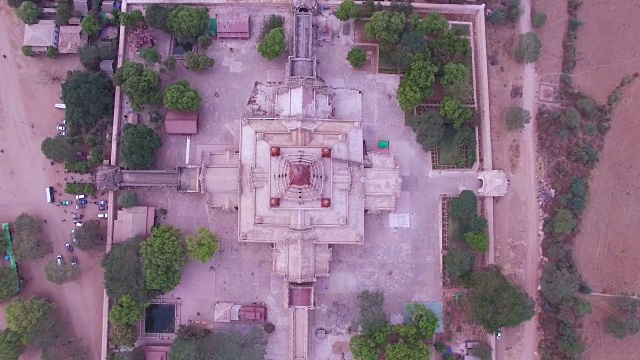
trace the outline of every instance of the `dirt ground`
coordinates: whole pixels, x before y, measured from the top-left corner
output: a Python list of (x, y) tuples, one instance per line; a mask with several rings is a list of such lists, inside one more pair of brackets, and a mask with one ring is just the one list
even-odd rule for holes
[[(62, 165), (52, 165), (40, 152), (40, 143), (47, 136), (55, 136), (55, 124), (65, 116), (52, 105), (60, 101), (60, 82), (50, 81), (52, 77), (65, 78), (67, 70), (80, 67), (77, 57), (61, 57), (53, 61), (44, 57), (31, 59), (23, 57), (21, 50), (24, 26), (15, 17), (13, 10), (3, 2), (0, 7), (0, 53), (7, 58), (0, 58), (0, 71), (3, 75), (0, 87), (0, 165), (3, 170), (0, 174), (0, 222), (12, 222), (20, 213), (27, 212), (47, 220), (44, 229), (45, 236), (52, 242), (54, 252), (40, 260), (21, 264), (22, 273), (26, 280), (25, 288), (21, 296), (43, 295), (55, 301), (60, 317), (68, 322), (72, 333), (82, 338), (85, 345), (90, 348), (90, 358), (99, 359), (102, 310), (102, 270), (100, 266), (101, 252), (89, 253), (74, 250), (83, 274), (78, 281), (60, 286), (49, 283), (45, 278), (43, 268), (45, 263), (53, 259), (55, 255), (62, 254), (66, 259), (70, 259), (63, 246), (69, 239), (69, 233), (73, 225), (67, 209), (46, 203), (44, 190), (46, 186), (56, 186), (56, 201), (71, 200), (71, 195), (60, 195), (66, 176)], [(20, 358), (26, 360), (39, 359), (37, 352), (31, 349)], [(97, 208), (89, 205), (84, 218), (96, 218)], [(5, 328), (4, 310), (6, 304), (0, 304), (0, 327)]]
[[(576, 257), (584, 278), (596, 292), (617, 293), (640, 293), (640, 280), (637, 275), (640, 270), (640, 252), (635, 241), (636, 235), (640, 229), (635, 214), (640, 195), (638, 180), (640, 170), (634, 155), (640, 149), (635, 135), (640, 129), (636, 114), (636, 100), (640, 93), (640, 84), (636, 82), (627, 88), (613, 115), (611, 130), (606, 138), (600, 162), (592, 174), (590, 202), (582, 221), (581, 230), (576, 239)], [(640, 41), (635, 35), (640, 8), (640, 3), (595, 0), (583, 2), (579, 17), (584, 23), (578, 34), (578, 64), (573, 79), (578, 88), (592, 96), (599, 102), (604, 102), (622, 78), (637, 71), (640, 60), (637, 55)], [(588, 347), (586, 353), (588, 359), (619, 358), (637, 358), (640, 345), (637, 335), (622, 342), (603, 332), (602, 327), (603, 310), (598, 306), (599, 298), (591, 297), (594, 313), (584, 321), (583, 335)]]

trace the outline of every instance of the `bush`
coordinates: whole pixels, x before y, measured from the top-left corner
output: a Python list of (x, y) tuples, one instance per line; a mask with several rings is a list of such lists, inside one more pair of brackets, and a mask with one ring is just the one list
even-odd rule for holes
[(468, 246), (477, 251), (482, 252), (489, 250), (489, 238), (487, 233), (481, 232), (468, 232), (464, 234), (465, 241), (467, 242)]
[(264, 324), (264, 329), (267, 334), (270, 334), (274, 332), (275, 330), (275, 325), (273, 323), (269, 322), (268, 322)]
[(109, 322), (116, 325), (135, 325), (140, 320), (143, 311), (144, 305), (134, 301), (130, 295), (124, 295), (118, 299), (109, 311)]
[(573, 17), (569, 20), (568, 25), (569, 31), (574, 32), (578, 30), (583, 24), (583, 22), (576, 17)]
[(470, 190), (463, 190), (458, 197), (452, 199), (450, 203), (451, 215), (456, 218), (473, 218), (477, 216), (478, 202), (476, 195)]
[(477, 217), (473, 219), (472, 218), (470, 225), (470, 230), (473, 232), (482, 232), (486, 231), (488, 222), (486, 218), (481, 217)]
[(495, 25), (499, 25), (504, 24), (507, 20), (507, 11), (505, 8), (499, 7), (501, 8), (494, 9), (491, 13), (487, 18), (490, 24)]
[(275, 28), (269, 31), (262, 41), (260, 43), (258, 47), (258, 52), (265, 58), (269, 60), (273, 60), (279, 56), (284, 52), (286, 46), (284, 29), (280, 27), (279, 28)]
[(71, 16), (71, 9), (68, 2), (65, 0), (61, 1), (60, 2), (56, 8), (55, 23), (58, 26), (68, 25), (68, 22)]
[[(109, 332), (111, 344), (117, 347), (133, 347), (138, 337), (137, 326), (133, 325), (115, 325)], [(144, 354), (142, 359), (144, 360)]]
[(214, 60), (210, 58), (205, 54), (197, 54), (193, 52), (187, 52), (185, 60), (186, 60), (186, 64), (189, 69), (195, 72), (199, 73), (204, 71), (214, 66)]
[(535, 14), (534, 12), (532, 19), (532, 23), (535, 28), (540, 28), (545, 24), (547, 19), (547, 15), (545, 13), (541, 12), (536, 12)]
[(196, 111), (200, 108), (201, 98), (197, 90), (190, 87), (189, 83), (185, 80), (180, 80), (171, 85), (165, 90), (164, 97), (164, 104), (168, 109), (172, 110), (192, 112)]
[(450, 278), (455, 282), (459, 282), (463, 276), (473, 271), (474, 261), (473, 254), (464, 248), (453, 248), (449, 250), (443, 258), (445, 269)]
[(145, 21), (150, 27), (162, 30), (169, 33), (168, 22), (168, 17), (173, 7), (169, 7), (157, 4), (151, 4), (146, 7), (144, 17), (145, 17)]
[(159, 52), (156, 48), (144, 48), (139, 51), (138, 55), (143, 59), (149, 64), (158, 63), (161, 61), (161, 56)]
[(21, 49), (24, 56), (31, 57), (35, 55), (35, 53), (30, 46), (22, 46), (22, 48)]
[(134, 10), (126, 13), (120, 12), (120, 23), (127, 28), (131, 28), (134, 29), (140, 26), (144, 21), (144, 17), (141, 10)]
[(90, 15), (86, 16), (85, 16), (81, 23), (82, 31), (84, 34), (91, 38), (92, 37), (98, 35), (101, 29), (101, 26), (98, 20), (94, 17)]
[(212, 37), (208, 35), (202, 35), (198, 37), (198, 40), (199, 48), (205, 51), (207, 50), (212, 43)]
[(518, 43), (515, 50), (515, 58), (518, 62), (523, 63), (531, 63), (537, 61), (540, 55), (542, 44), (539, 38), (536, 34), (532, 32), (528, 32), (519, 36)]
[(47, 58), (54, 59), (59, 55), (59, 52), (57, 48), (52, 46), (48, 46), (50, 47), (47, 47), (47, 51), (46, 54)]
[(576, 106), (581, 113), (586, 117), (591, 119), (592, 118), (598, 113), (597, 106), (597, 105), (593, 99), (586, 97), (580, 99), (576, 101)]
[(565, 114), (561, 119), (561, 123), (564, 129), (577, 129), (580, 125), (580, 113), (574, 108), (569, 108)]
[(122, 193), (121, 193), (119, 197), (118, 198), (118, 203), (121, 207), (126, 208), (137, 206), (138, 204), (137, 194), (134, 192), (130, 191), (126, 191)]
[(169, 70), (175, 70), (177, 62), (176, 58), (175, 57), (170, 55), (170, 56), (167, 57), (164, 63), (165, 67)]
[(91, 183), (66, 183), (65, 186), (64, 192), (68, 194), (82, 194), (95, 195), (97, 190), (95, 184)]
[(507, 14), (510, 21), (514, 21), (518, 19), (522, 14), (524, 10), (521, 5), (521, 0), (509, 0), (507, 6)]
[(29, 1), (24, 1), (19, 7), (16, 11), (16, 16), (26, 24), (30, 25), (35, 24), (39, 21), (39, 18), (42, 12), (40, 7), (34, 3)]
[(353, 48), (348, 52), (346, 60), (347, 59), (353, 68), (360, 68), (365, 64), (366, 60), (366, 51), (360, 48)]
[(71, 265), (69, 262), (58, 265), (55, 259), (46, 264), (44, 269), (47, 280), (52, 283), (57, 284), (63, 284), (69, 282), (74, 281), (78, 279), (80, 275), (80, 270), (78, 266)]
[(346, 21), (352, 18), (359, 18), (361, 13), (361, 5), (357, 4), (352, 0), (344, 0), (339, 6), (335, 14), (338, 19), (342, 21)]
[(531, 115), (529, 111), (524, 109), (521, 107), (513, 107), (508, 110), (506, 119), (509, 130), (520, 130), (524, 129), (524, 126), (529, 123), (531, 119)]
[(553, 233), (568, 234), (572, 233), (576, 225), (576, 221), (570, 211), (565, 209), (558, 209), (556, 213), (553, 218)]
[(190, 258), (198, 260), (203, 264), (215, 256), (219, 249), (219, 240), (211, 231), (203, 227), (197, 228), (196, 235), (186, 237), (187, 248), (187, 252)]

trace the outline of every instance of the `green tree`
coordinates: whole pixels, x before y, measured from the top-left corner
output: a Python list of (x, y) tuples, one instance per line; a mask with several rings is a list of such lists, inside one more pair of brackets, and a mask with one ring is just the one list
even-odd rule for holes
[(24, 56), (31, 57), (35, 55), (35, 53), (30, 46), (22, 46), (22, 48), (21, 49)]
[(215, 346), (212, 352), (212, 359), (227, 359), (250, 360), (261, 360), (265, 359), (266, 353), (267, 340), (264, 331), (257, 327), (255, 327), (245, 334), (235, 331), (219, 331), (212, 334), (212, 340)]
[(117, 299), (125, 295), (130, 295), (135, 302), (143, 303), (148, 301), (151, 297), (145, 286), (145, 278), (144, 269), (141, 257), (139, 255), (140, 239), (130, 239), (122, 243), (116, 244), (106, 256), (102, 263), (104, 270), (104, 281), (105, 289), (109, 298), (113, 299)]
[(147, 64), (151, 64), (158, 63), (162, 60), (162, 58), (157, 48), (142, 48), (138, 53), (141, 58), (144, 59)]
[(356, 68), (360, 68), (365, 64), (367, 56), (366, 55), (366, 51), (363, 49), (353, 47), (348, 53), (346, 58), (349, 62), (352, 67)]
[(157, 73), (149, 69), (145, 69), (142, 64), (130, 61), (126, 61), (124, 65), (117, 70), (114, 76), (114, 82), (121, 87), (127, 96), (134, 111), (142, 111), (145, 105), (154, 105), (160, 102), (161, 97), (160, 90), (160, 79)]
[(375, 11), (364, 29), (366, 37), (370, 39), (380, 41), (382, 48), (388, 48), (392, 45), (400, 42), (400, 37), (404, 29), (406, 17), (404, 13), (383, 11)]
[(88, 15), (90, 16), (85, 16), (81, 24), (82, 32), (90, 38), (95, 36), (99, 34), (101, 27), (100, 22), (94, 16)]
[(24, 349), (24, 345), (19, 334), (9, 329), (0, 330), (0, 359), (5, 360), (18, 360)]
[(553, 231), (556, 233), (570, 234), (574, 229), (576, 225), (576, 221), (570, 211), (565, 209), (558, 209), (556, 213), (553, 218)]
[(198, 44), (200, 49), (206, 51), (211, 45), (213, 41), (211, 36), (205, 34), (198, 37)]
[(120, 152), (121, 160), (128, 168), (136, 170), (149, 169), (155, 164), (155, 152), (162, 144), (160, 137), (150, 128), (142, 124), (135, 125), (129, 124), (125, 124), (123, 131), (123, 143)]
[(55, 259), (49, 262), (48, 262), (44, 269), (45, 274), (48, 281), (55, 284), (63, 284), (69, 282), (74, 281), (78, 279), (80, 275), (80, 270), (78, 266), (71, 265), (69, 262), (61, 264), (63, 265), (58, 265)]
[(144, 17), (141, 10), (132, 10), (134, 11), (122, 12), (119, 14), (120, 18), (120, 23), (127, 28), (132, 28), (134, 29), (142, 25), (144, 21)]
[(169, 354), (170, 359), (175, 360), (207, 360), (213, 358), (207, 355), (213, 353), (214, 344), (211, 335), (205, 335), (205, 337), (190, 339), (186, 339), (179, 337), (176, 338), (172, 344)]
[(429, 43), (429, 46), (432, 56), (434, 62), (440, 66), (444, 66), (449, 63), (464, 63), (469, 60), (470, 52), (471, 51), (469, 39), (459, 34), (456, 29), (450, 29), (443, 32), (445, 33)]
[[(19, 283), (19, 279), (17, 273), (9, 267), (3, 266), (5, 267), (0, 267), (0, 302), (7, 300), (15, 296), (18, 291)], [(0, 354), (2, 353), (0, 350)]]
[(492, 333), (502, 327), (513, 327), (532, 318), (535, 313), (533, 300), (524, 292), (520, 286), (511, 283), (501, 272), (500, 267), (492, 265), (476, 273), (474, 278), (475, 282), (469, 296), (470, 310), (471, 319), (475, 322), (483, 326), (487, 331)]
[(41, 16), (42, 11), (40, 7), (34, 3), (29, 1), (24, 1), (26, 2), (22, 2), (16, 12), (17, 17), (25, 23), (29, 25), (36, 24), (39, 20), (40, 14)]
[(177, 62), (176, 58), (175, 57), (170, 55), (165, 60), (164, 64), (168, 71), (169, 70), (175, 70), (175, 69)]
[(284, 26), (284, 19), (282, 16), (274, 15), (270, 15), (263, 23), (260, 34), (259, 41), (262, 41), (270, 31), (276, 28), (283, 28)]
[(450, 203), (450, 207), (451, 215), (456, 218), (473, 218), (477, 216), (477, 212), (478, 202), (476, 195), (470, 190), (463, 190), (458, 197), (452, 199)]
[(75, 71), (70, 73), (65, 82), (62, 83), (62, 92), (61, 99), (66, 105), (66, 118), (72, 129), (80, 131), (82, 129), (89, 130), (96, 126), (100, 120), (113, 115), (114, 99), (115, 90), (112, 81), (103, 73), (98, 73)]
[(167, 21), (168, 28), (171, 34), (177, 38), (182, 42), (188, 42), (192, 43), (196, 41), (198, 37), (204, 34), (209, 23), (208, 9), (204, 7), (192, 7), (181, 5), (171, 10), (168, 16)]
[(470, 226), (470, 230), (473, 232), (485, 232), (487, 228), (488, 222), (486, 218), (480, 217), (476, 217), (471, 220)]
[(403, 33), (402, 38), (396, 49), (396, 51), (393, 55), (393, 58), (399, 70), (403, 71), (409, 68), (412, 62), (415, 57), (422, 58), (419, 56), (430, 57), (424, 34), (419, 31), (412, 31), (410, 32)]
[(146, 7), (144, 17), (147, 24), (152, 28), (159, 29), (169, 33), (168, 20), (169, 15), (173, 8), (157, 4), (151, 4)]
[(66, 1), (61, 1), (56, 8), (55, 23), (58, 26), (68, 25), (69, 20), (71, 16), (71, 9), (68, 2)]
[[(137, 341), (138, 335), (137, 326), (133, 325), (114, 325), (109, 333), (110, 339), (110, 343), (118, 347), (133, 347)], [(144, 360), (144, 352), (142, 358), (141, 360)]]
[(441, 103), (440, 111), (440, 115), (446, 118), (451, 120), (453, 123), (453, 127), (457, 130), (463, 127), (466, 123), (473, 115), (472, 110), (468, 107), (463, 106), (459, 100), (455, 98), (449, 96), (445, 96)]
[(583, 317), (588, 314), (592, 314), (592, 308), (589, 301), (587, 299), (578, 297), (573, 297), (572, 309), (577, 317)]
[(580, 275), (573, 269), (553, 262), (549, 262), (544, 266), (541, 284), (541, 294), (547, 301), (553, 304), (558, 304), (572, 298), (579, 288), (581, 281)]
[(560, 120), (563, 128), (568, 129), (575, 129), (579, 128), (580, 124), (580, 113), (574, 108), (569, 108), (566, 112), (565, 114)]
[(34, 297), (27, 299), (15, 298), (6, 306), (6, 320), (8, 328), (16, 333), (20, 338), (23, 344), (28, 345), (32, 343), (35, 339), (35, 331), (42, 321), (44, 319), (51, 314), (54, 307), (54, 304), (45, 298)]
[(84, 222), (83, 226), (77, 229), (75, 236), (77, 243), (78, 248), (83, 250), (87, 250), (102, 249), (105, 243), (105, 238), (103, 229), (101, 229), (99, 222), (95, 220), (89, 220)]
[(562, 198), (563, 203), (573, 212), (577, 215), (581, 215), (586, 207), (588, 200), (588, 179), (581, 177), (577, 177), (572, 180), (570, 187), (570, 191), (568, 195)]
[(57, 48), (58, 47), (50, 46), (47, 48), (46, 54), (47, 58), (54, 59), (59, 55), (59, 52)]
[(450, 278), (455, 282), (460, 282), (463, 277), (473, 271), (474, 262), (474, 258), (472, 253), (464, 248), (453, 248), (449, 250), (443, 258), (445, 268)]
[(415, 107), (421, 103), (422, 99), (432, 96), (433, 92), (433, 85), (435, 81), (435, 75), (438, 71), (438, 67), (430, 62), (426, 57), (422, 56), (414, 58), (405, 76), (401, 81), (398, 88), (397, 96), (400, 107), (405, 111)]
[(425, 16), (422, 20), (418, 25), (417, 29), (424, 33), (433, 34), (439, 34), (445, 31), (449, 26), (449, 22), (444, 16), (437, 12), (432, 12)]
[(152, 235), (145, 241), (141, 244), (140, 251), (143, 260), (145, 271), (146, 284), (147, 288), (160, 291), (165, 293), (176, 287), (180, 283), (182, 269), (186, 263), (186, 250), (184, 245), (181, 241), (182, 236), (180, 230), (164, 224), (152, 229)]
[(424, 342), (405, 341), (401, 338), (396, 344), (387, 344), (385, 347), (385, 360), (419, 360), (430, 359), (431, 355), (429, 350)]
[(541, 12), (537, 12), (533, 14), (532, 19), (532, 23), (535, 28), (540, 28), (545, 24), (547, 19), (547, 15), (545, 13)]
[(508, 110), (506, 119), (509, 130), (520, 130), (524, 129), (524, 126), (529, 123), (531, 119), (531, 115), (529, 111), (524, 109), (521, 107), (512, 107)]
[(355, 360), (378, 360), (380, 353), (380, 346), (368, 336), (359, 335), (351, 338), (349, 344), (350, 350)]
[(258, 47), (258, 52), (265, 58), (271, 61), (281, 55), (284, 51), (286, 46), (284, 29), (280, 27), (279, 28), (275, 28), (269, 31), (262, 41), (260, 43)]
[(199, 73), (213, 67), (214, 63), (214, 60), (210, 58), (205, 54), (197, 54), (193, 52), (187, 52), (185, 60), (186, 60), (186, 64), (189, 69), (195, 72)]
[(13, 247), (15, 255), (18, 261), (36, 260), (51, 252), (52, 248), (50, 242), (46, 241), (42, 233), (42, 220), (26, 213), (23, 213), (17, 217), (13, 224), (13, 227), (15, 232), (13, 238)]
[(478, 358), (481, 360), (491, 360), (492, 358), (492, 350), (493, 350), (489, 344), (482, 342), (470, 349), (469, 350), (469, 354)]
[(118, 198), (118, 203), (121, 207), (126, 208), (135, 207), (133, 206), (138, 206), (138, 202), (137, 195), (135, 192), (131, 191), (123, 191)]
[(477, 251), (482, 252), (489, 250), (489, 238), (487, 233), (483, 232), (468, 232), (464, 234), (465, 240), (469, 247)]
[(501, 7), (495, 9), (491, 11), (491, 13), (487, 18), (489, 22), (493, 25), (499, 25), (504, 24), (507, 20), (507, 11), (505, 8)]
[(47, 137), (41, 144), (41, 150), (47, 159), (51, 160), (58, 163), (63, 163), (79, 159), (78, 158), (79, 149), (76, 144), (72, 143), (68, 137), (59, 135), (53, 138)]
[(426, 308), (423, 304), (417, 303), (412, 303), (407, 306), (412, 325), (416, 327), (418, 332), (419, 339), (431, 339), (435, 333), (438, 326), (439, 321), (437, 315), (431, 310)]
[(388, 325), (387, 316), (384, 311), (384, 295), (380, 290), (372, 291), (366, 290), (358, 294), (358, 304), (360, 313), (360, 317), (358, 324), (362, 330), (362, 334), (366, 336), (370, 336), (377, 330)]
[(444, 66), (444, 74), (440, 81), (441, 85), (446, 88), (457, 86), (468, 83), (469, 75), (469, 71), (467, 67), (461, 64), (449, 63)]
[(416, 141), (421, 144), (423, 149), (428, 152), (434, 149), (440, 141), (444, 132), (444, 120), (438, 114), (428, 113), (409, 118), (408, 123), (416, 135)]
[(524, 63), (531, 63), (535, 62), (539, 58), (542, 46), (542, 44), (538, 36), (533, 32), (529, 32), (519, 36), (515, 51), (515, 58), (517, 62)]
[(576, 106), (581, 113), (586, 117), (591, 119), (592, 118), (598, 113), (597, 105), (594, 100), (588, 97), (585, 97), (580, 99), (576, 101)]
[(344, 0), (337, 9), (335, 14), (338, 19), (342, 21), (346, 21), (353, 18), (359, 18), (361, 13), (361, 5), (357, 4), (352, 0)]
[(80, 61), (87, 71), (98, 71), (100, 67), (99, 68), (101, 60), (113, 60), (116, 58), (118, 43), (116, 42), (100, 42), (96, 45), (92, 45), (88, 44), (80, 48), (79, 51)]
[(118, 299), (109, 311), (109, 321), (114, 324), (119, 325), (133, 325), (139, 322), (143, 312), (144, 305), (137, 302), (129, 295), (124, 295)]
[(190, 87), (189, 83), (185, 80), (181, 80), (172, 84), (165, 90), (164, 97), (164, 104), (168, 109), (172, 110), (193, 112), (199, 109), (201, 102), (201, 97), (197, 90)]
[(219, 248), (219, 242), (217, 237), (206, 228), (201, 227), (197, 229), (195, 236), (189, 236), (186, 238), (187, 252), (190, 258), (198, 260), (204, 264), (218, 252)]

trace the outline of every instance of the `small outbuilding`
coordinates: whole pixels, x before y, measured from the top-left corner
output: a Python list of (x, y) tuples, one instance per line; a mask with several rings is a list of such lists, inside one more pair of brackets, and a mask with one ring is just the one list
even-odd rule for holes
[(155, 207), (135, 206), (119, 210), (117, 213), (117, 218), (114, 222), (114, 243), (118, 243), (134, 237), (140, 236), (145, 238), (151, 235), (151, 229), (155, 222)]
[(167, 134), (178, 135), (193, 135), (197, 134), (198, 130), (198, 112), (190, 112), (168, 111), (165, 117), (164, 122), (164, 129)]
[(58, 49), (59, 53), (64, 54), (73, 54), (78, 53), (79, 49), (87, 43), (88, 39), (85, 35), (81, 33), (81, 26), (60, 26), (59, 35)]
[(228, 38), (235, 38), (246, 39), (250, 38), (250, 21), (248, 13), (229, 13), (227, 14), (221, 14), (216, 18), (211, 20), (211, 27), (213, 35), (221, 39)]
[(52, 21), (42, 20), (34, 25), (25, 25), (23, 42), (23, 46), (29, 47), (33, 52), (46, 52), (49, 47), (57, 47), (59, 39), (59, 27)]

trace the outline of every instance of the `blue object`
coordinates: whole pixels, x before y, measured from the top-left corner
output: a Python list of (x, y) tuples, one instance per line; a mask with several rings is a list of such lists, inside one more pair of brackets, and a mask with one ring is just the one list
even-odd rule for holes
[(5, 255), (5, 260), (10, 260), (10, 256), (9, 255)]

